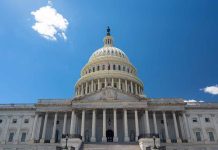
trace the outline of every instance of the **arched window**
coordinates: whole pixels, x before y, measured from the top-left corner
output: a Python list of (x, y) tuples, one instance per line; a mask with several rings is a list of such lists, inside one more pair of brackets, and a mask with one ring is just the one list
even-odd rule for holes
[(97, 71), (101, 70), (100, 69), (100, 66), (97, 66)]
[(116, 70), (116, 65), (114, 63), (113, 68), (113, 70)]
[(110, 70), (110, 63), (108, 66), (108, 70)]
[(124, 65), (123, 67), (123, 71), (127, 70), (126, 69)]
[(91, 73), (91, 69), (89, 69), (89, 73)]
[(93, 67), (93, 72), (95, 72), (95, 67)]
[(102, 68), (102, 70), (105, 70), (105, 65), (103, 65)]
[(118, 66), (118, 70), (121, 70), (121, 66), (119, 64)]

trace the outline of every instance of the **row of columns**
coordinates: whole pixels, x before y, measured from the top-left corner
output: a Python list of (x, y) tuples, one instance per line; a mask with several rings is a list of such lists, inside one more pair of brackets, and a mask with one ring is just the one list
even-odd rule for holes
[[(125, 109), (123, 110), (124, 120), (124, 140), (125, 142), (129, 142), (128, 125), (128, 121), (127, 110)], [(96, 128), (96, 110), (93, 110), (92, 115), (92, 131), (91, 142), (96, 142)], [(116, 142), (118, 141), (117, 132), (117, 110), (115, 109), (113, 110), (114, 122), (114, 140), (112, 141)], [(102, 142), (106, 142), (106, 109), (104, 109), (103, 112), (103, 129), (102, 138)], [(181, 139), (179, 136), (178, 126), (175, 112), (172, 112), (173, 116), (174, 125), (176, 136), (177, 142), (180, 143), (181, 143)], [(166, 137), (166, 142), (170, 143), (171, 141), (169, 137), (169, 134), (167, 125), (166, 116), (165, 112), (163, 112), (163, 116), (164, 126)], [(136, 141), (138, 140), (139, 132), (138, 112), (137, 110), (136, 110), (134, 111), (135, 115), (135, 123)], [(150, 128), (149, 119), (148, 110), (145, 110), (146, 129), (146, 133), (149, 134), (150, 134)], [(157, 125), (156, 114), (155, 110), (153, 113), (154, 129), (156, 134), (158, 134)], [(82, 115), (82, 119), (81, 130), (81, 136), (84, 137), (84, 132), (82, 132), (83, 131), (84, 131), (84, 115)], [(187, 133), (188, 133), (187, 127), (186, 129)], [(84, 109), (83, 112), (84, 113), (85, 113)]]
[[(76, 95), (81, 96), (85, 94), (99, 90), (102, 88), (102, 82), (100, 80), (102, 79), (98, 79), (94, 80), (96, 81), (95, 83), (93, 79), (92, 81), (91, 79), (91, 83), (90, 85), (90, 81), (88, 81), (84, 83), (80, 84), (82, 85), (77, 86), (76, 91)], [(130, 92), (130, 93), (138, 95), (138, 94), (142, 94), (143, 92), (143, 91), (142, 87), (137, 84), (138, 83), (133, 83), (131, 80), (129, 84), (127, 83), (129, 82), (128, 80), (124, 80), (124, 86), (125, 87), (121, 88), (121, 83), (122, 85), (121, 79), (119, 78), (117, 83), (117, 87), (115, 88), (117, 88), (126, 92)], [(104, 87), (107, 87), (108, 83), (107, 79), (110, 79), (108, 78), (104, 78), (103, 81), (104, 79), (103, 84), (104, 82)], [(115, 87), (114, 84), (115, 83), (114, 78), (110, 78), (111, 80), (111, 86), (114, 87)], [(97, 89), (96, 87), (97, 84)]]
[[(48, 112), (46, 112), (45, 115), (43, 127), (42, 136), (40, 140), (40, 143), (44, 143), (45, 141), (45, 136), (47, 127), (48, 117)], [(53, 126), (52, 132), (51, 143), (54, 143), (55, 141), (55, 137), (56, 129), (58, 114), (59, 113), (55, 112)], [(73, 109), (71, 116), (70, 133), (71, 134), (75, 134), (75, 112)], [(35, 116), (33, 128), (31, 138), (31, 142), (34, 142), (35, 133), (36, 131), (35, 132), (36, 128), (36, 125), (38, 121), (38, 116), (40, 115), (36, 114)], [(67, 116), (67, 112), (64, 113), (64, 118), (62, 134), (66, 134), (66, 130)]]
[[(128, 124), (128, 116), (127, 109), (123, 109), (124, 133), (124, 140), (125, 142), (129, 142)], [(96, 142), (96, 111), (94, 108), (92, 111), (92, 129), (91, 142)], [(106, 109), (103, 109), (103, 127), (102, 138), (102, 142), (106, 142), (107, 141), (106, 136)], [(114, 142), (118, 142), (117, 129), (117, 110), (115, 109), (113, 110), (114, 124)], [(165, 112), (162, 112), (166, 139), (166, 142), (170, 143), (171, 141), (169, 135), (166, 118), (166, 116)], [(134, 110), (135, 125), (136, 141), (138, 140), (139, 132), (138, 110)], [(179, 136), (179, 134), (176, 116), (175, 112), (172, 112), (174, 124), (175, 131), (177, 142), (181, 142), (181, 140)], [(46, 112), (45, 115), (43, 127), (42, 136), (40, 140), (42, 144), (45, 140), (46, 129), (48, 116), (48, 112)], [(73, 109), (71, 115), (70, 134), (75, 134), (75, 112)], [(82, 110), (81, 128), (81, 132), (82, 140), (84, 141), (85, 121), (85, 110)], [(55, 137), (56, 125), (58, 114), (59, 113), (55, 112), (54, 119), (54, 121), (52, 133), (51, 143), (55, 143)], [(148, 134), (150, 134), (150, 130), (149, 117), (148, 110), (145, 110), (145, 114), (146, 132)], [(32, 135), (30, 140), (34, 141), (36, 126), (38, 118), (38, 114), (35, 115), (35, 116)], [(154, 110), (153, 112), (154, 130), (157, 135), (158, 133), (157, 122), (156, 117), (156, 113)], [(63, 130), (62, 134), (66, 134), (67, 113), (66, 111), (64, 114)], [(190, 135), (188, 131), (188, 127), (187, 120), (185, 114), (183, 114), (184, 121), (188, 140), (190, 137)]]

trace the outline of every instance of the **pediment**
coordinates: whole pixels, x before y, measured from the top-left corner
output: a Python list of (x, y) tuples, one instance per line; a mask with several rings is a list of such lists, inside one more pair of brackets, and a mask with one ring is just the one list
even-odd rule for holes
[(85, 100), (89, 101), (104, 100), (112, 101), (116, 100), (121, 101), (139, 101), (141, 98), (138, 96), (128, 93), (122, 92), (122, 91), (115, 88), (109, 87), (102, 89), (94, 93), (91, 93), (91, 94), (76, 98), (76, 100)]

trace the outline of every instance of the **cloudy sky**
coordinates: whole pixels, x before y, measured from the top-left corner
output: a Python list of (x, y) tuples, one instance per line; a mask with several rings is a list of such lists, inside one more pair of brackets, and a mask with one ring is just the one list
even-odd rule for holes
[(183, 98), (187, 100), (195, 101), (218, 102), (218, 5), (218, 1), (196, 0), (170, 0), (164, 1), (142, 0), (112, 0), (108, 1), (100, 0), (85, 1), (77, 0), (49, 0), (1, 0), (0, 3), (0, 70), (0, 103), (34, 103), (40, 98), (69, 98), (74, 96), (74, 86), (80, 75), (80, 70), (86, 63), (93, 52), (97, 49), (103, 46), (102, 40), (106, 33), (106, 27), (110, 26), (115, 42), (115, 46), (123, 50), (138, 70), (138, 75), (144, 83), (145, 93), (148, 97), (156, 98), (165, 97), (163, 98), (174, 97)]

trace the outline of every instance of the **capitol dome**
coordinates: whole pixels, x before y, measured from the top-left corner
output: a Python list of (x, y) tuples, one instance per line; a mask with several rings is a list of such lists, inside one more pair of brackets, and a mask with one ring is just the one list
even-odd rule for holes
[(104, 45), (102, 48), (98, 49), (93, 53), (89, 59), (88, 63), (85, 65), (81, 71), (81, 77), (76, 84), (75, 88), (76, 92), (76, 96), (83, 96), (88, 95), (94, 92), (101, 90), (105, 88), (114, 88), (120, 90), (120, 91), (125, 93), (130, 94), (137, 96), (139, 96), (143, 95), (143, 84), (139, 78), (137, 76), (135, 67), (132, 65), (127, 56), (121, 49), (114, 47), (113, 43), (113, 39), (110, 33), (110, 29), (108, 27), (107, 32), (107, 34), (103, 41), (104, 41)]
[(91, 56), (89, 60), (89, 62), (94, 61), (96, 59), (103, 57), (115, 57), (126, 60), (127, 61), (129, 61), (128, 58), (124, 52), (118, 48), (111, 46), (105, 46), (95, 51)]

